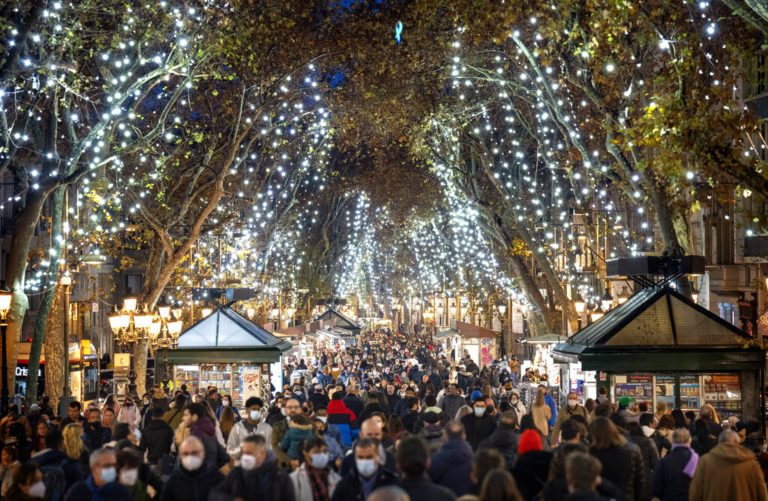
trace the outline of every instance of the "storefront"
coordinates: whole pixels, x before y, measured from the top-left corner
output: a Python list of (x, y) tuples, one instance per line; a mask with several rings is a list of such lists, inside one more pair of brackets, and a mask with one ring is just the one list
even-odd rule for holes
[(670, 409), (697, 410), (706, 403), (713, 405), (722, 416), (754, 417), (762, 422), (760, 389), (764, 380), (765, 350), (738, 329), (670, 288), (648, 289), (643, 290), (593, 324), (583, 329), (563, 343), (558, 344), (554, 351), (555, 361), (562, 364), (564, 375), (570, 374), (571, 365), (578, 364), (582, 371), (595, 371), (595, 385), (608, 387), (613, 400), (626, 396), (638, 403), (644, 402), (652, 409), (659, 402), (665, 402)]
[(223, 394), (230, 394), (235, 405), (242, 406), (249, 396), (268, 397), (271, 383), (277, 390), (282, 388), (282, 356), (293, 347), (289, 342), (280, 339), (252, 322), (229, 307), (224, 306), (188, 329), (179, 336), (178, 348), (168, 351), (168, 363), (176, 366), (173, 372), (173, 388), (185, 383), (189, 392), (204, 391), (213, 385)]
[[(17, 395), (26, 396), (27, 380), (29, 372), (29, 358), (31, 343), (28, 342), (18, 343), (18, 353), (15, 371), (15, 386), (12, 395)], [(38, 368), (38, 395), (43, 395), (45, 392), (45, 373), (44, 366), (45, 362), (44, 347), (41, 352), (40, 360), (40, 364)]]
[(434, 336), (435, 341), (442, 349), (446, 356), (453, 360), (457, 360), (467, 355), (480, 367), (491, 364), (498, 356), (498, 345), (499, 332), (490, 329), (452, 319), (450, 328), (443, 330)]

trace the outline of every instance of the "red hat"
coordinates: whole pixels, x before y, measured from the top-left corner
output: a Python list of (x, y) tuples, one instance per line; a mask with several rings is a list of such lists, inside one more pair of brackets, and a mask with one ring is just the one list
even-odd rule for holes
[(538, 431), (531, 429), (529, 429), (524, 431), (520, 437), (518, 445), (518, 454), (521, 455), (529, 451), (539, 451), (543, 450), (541, 437)]

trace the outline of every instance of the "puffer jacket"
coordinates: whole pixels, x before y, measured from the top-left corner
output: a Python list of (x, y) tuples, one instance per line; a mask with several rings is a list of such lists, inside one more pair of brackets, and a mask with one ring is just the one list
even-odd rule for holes
[(433, 482), (448, 488), (458, 497), (468, 493), (472, 485), (471, 476), (473, 451), (469, 443), (464, 440), (449, 440), (441, 446), (431, 458), (431, 462), (428, 473)]
[(314, 437), (313, 426), (311, 423), (306, 425), (291, 424), (284, 436), (280, 444), (280, 448), (293, 460), (297, 460), (299, 458), (298, 448), (302, 441), (309, 440)]

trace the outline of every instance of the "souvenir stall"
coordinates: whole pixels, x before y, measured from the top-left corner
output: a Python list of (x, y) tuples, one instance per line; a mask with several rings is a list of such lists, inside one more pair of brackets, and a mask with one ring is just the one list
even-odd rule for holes
[(213, 385), (223, 394), (230, 394), (235, 405), (242, 406), (249, 396), (266, 397), (271, 384), (276, 388), (282, 388), (282, 362), (284, 354), (292, 348), (291, 343), (275, 336), (227, 306), (223, 306), (179, 335), (178, 348), (168, 351), (168, 363), (176, 366), (173, 375), (174, 388), (185, 383), (189, 391), (204, 390)]
[(452, 320), (449, 328), (445, 328), (434, 336), (435, 343), (439, 345), (449, 358), (453, 360), (458, 360), (465, 356), (469, 356), (479, 367), (490, 364), (498, 358), (499, 332), (494, 330), (456, 320)]
[(764, 384), (765, 350), (756, 341), (734, 326), (669, 287), (644, 289), (594, 323), (581, 330), (565, 342), (557, 345), (554, 351), (555, 361), (566, 366), (579, 363), (583, 371), (595, 371), (595, 385), (608, 387), (612, 400), (628, 395), (635, 403), (646, 402), (651, 409), (660, 401), (667, 403), (668, 408), (696, 411), (706, 403), (712, 404), (723, 418), (733, 415), (743, 418), (755, 418), (762, 422), (762, 397), (760, 389)]
[(552, 353), (554, 346), (567, 340), (566, 337), (555, 334), (547, 334), (531, 338), (523, 338), (517, 341), (521, 344), (532, 346), (534, 350), (533, 360), (524, 360), (521, 366), (521, 378), (528, 367), (537, 372), (542, 376), (546, 375), (546, 380), (542, 377), (540, 381), (528, 382), (520, 382), (519, 387), (521, 399), (526, 406), (532, 404), (540, 384), (546, 385), (551, 396), (560, 404), (560, 395), (565, 389), (561, 387), (562, 380), (559, 367), (555, 362)]

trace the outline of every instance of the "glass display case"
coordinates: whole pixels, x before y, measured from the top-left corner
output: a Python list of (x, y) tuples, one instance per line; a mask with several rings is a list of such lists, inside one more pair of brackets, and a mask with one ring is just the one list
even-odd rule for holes
[(713, 406), (721, 419), (725, 419), (732, 415), (736, 416), (740, 416), (742, 407), (741, 383), (739, 374), (714, 374), (703, 376), (704, 394), (704, 399), (706, 403)]
[(622, 397), (629, 397), (635, 403), (645, 403), (652, 406), (653, 394), (653, 376), (649, 375), (625, 375), (627, 376), (616, 375), (614, 381), (614, 395), (616, 403)]
[(702, 405), (701, 398), (700, 377), (697, 375), (679, 375), (680, 401), (680, 408), (684, 411), (691, 410), (698, 411)]

